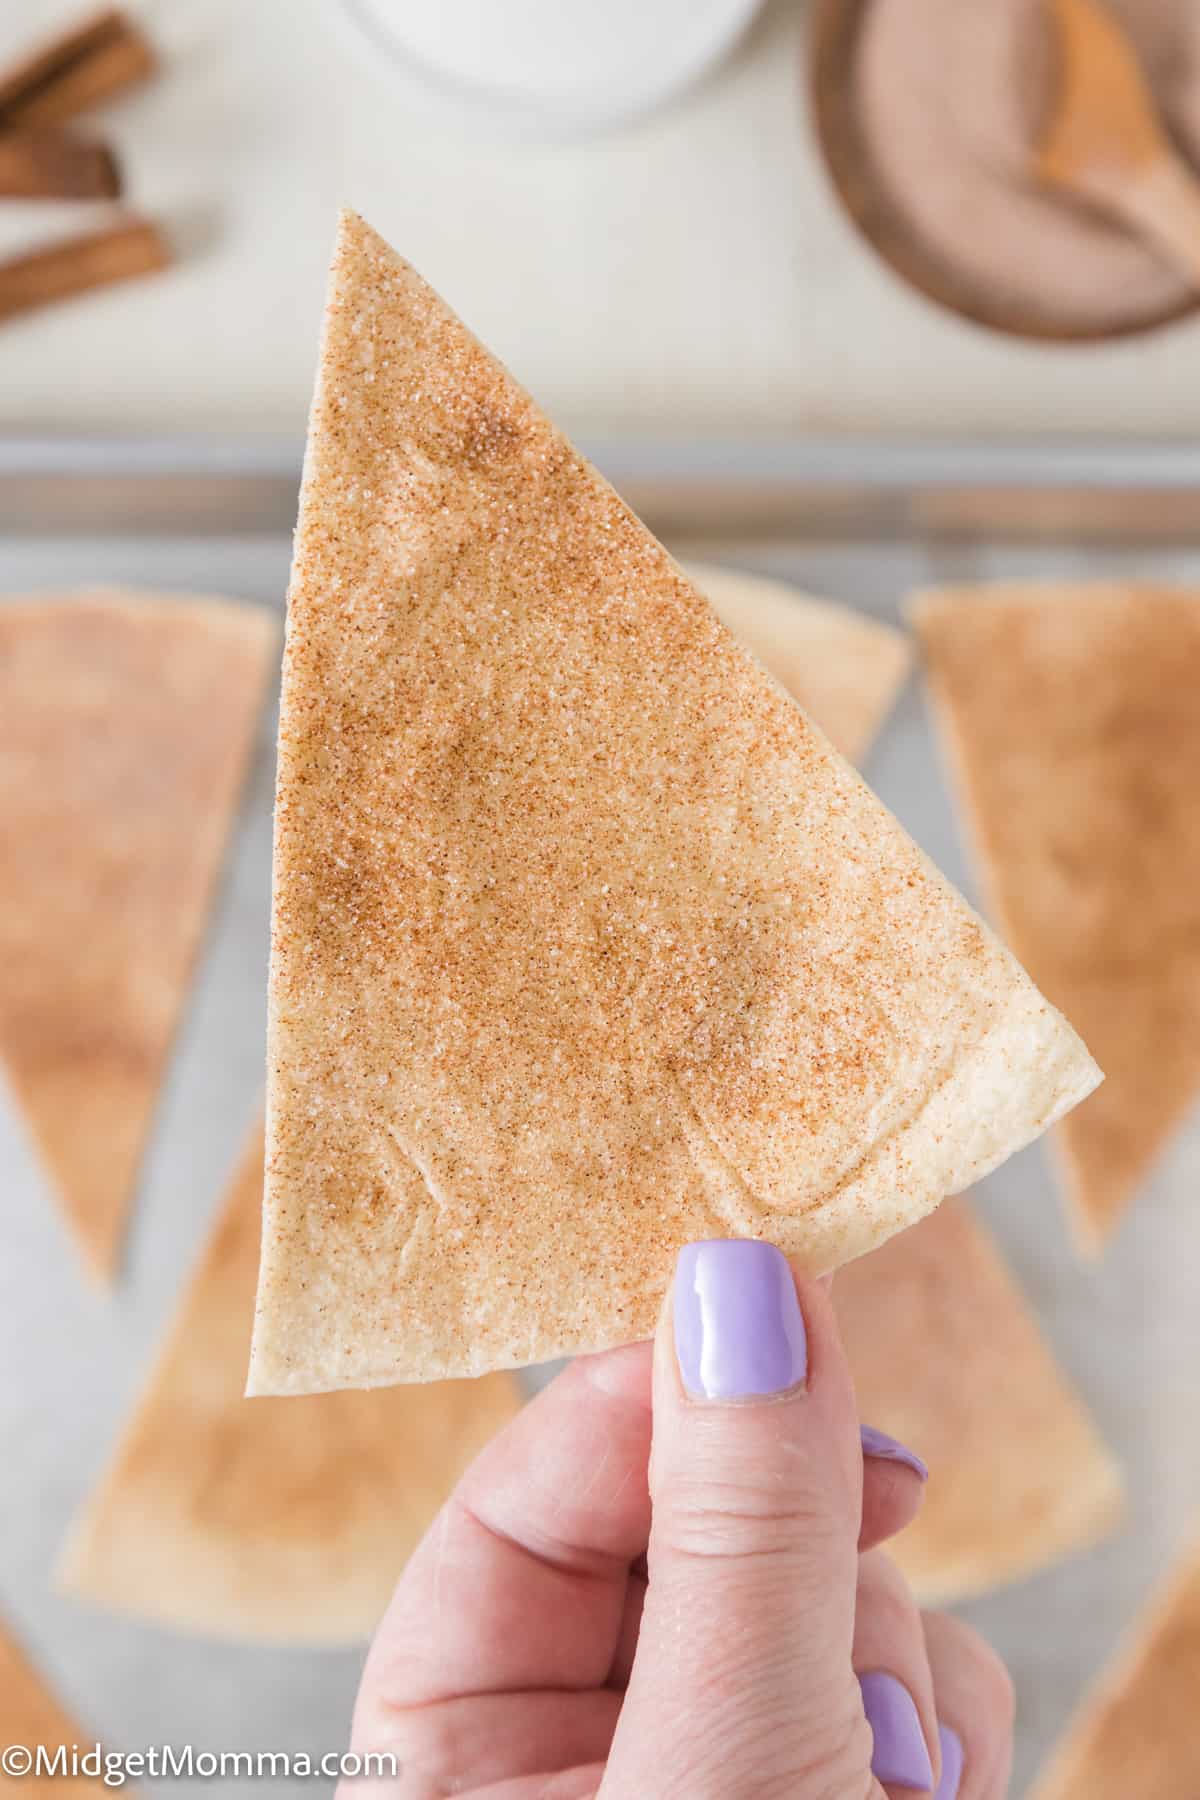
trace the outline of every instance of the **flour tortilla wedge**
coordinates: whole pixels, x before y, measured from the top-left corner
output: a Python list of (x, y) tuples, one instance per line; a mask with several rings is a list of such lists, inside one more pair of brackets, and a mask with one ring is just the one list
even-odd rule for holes
[(0, 1050), (14, 1095), (90, 1269), (103, 1277), (113, 1273), (142, 1148), (251, 749), (276, 630), (269, 616), (248, 604), (96, 590), (0, 603), (0, 865), (10, 873), (0, 886)]
[(1003, 934), (1047, 994), (1076, 1023), (1108, 1074), (1104, 1087), (1058, 1134), (1081, 1245), (1098, 1249), (1200, 1090), (1200, 649), (1200, 593), (1130, 584), (1016, 584), (927, 593), (914, 609), (937, 704)]
[[(35, 1752), (41, 1746), (52, 1754), (64, 1745), (69, 1755), (73, 1745), (88, 1750), (94, 1741), (72, 1719), (32, 1665), (24, 1651), (4, 1625), (0, 1623), (0, 1740), (4, 1746), (22, 1746)], [(35, 1773), (20, 1777), (0, 1771), (0, 1792), (16, 1800), (55, 1800), (64, 1795), (108, 1792), (101, 1779), (84, 1776), (54, 1776)]]
[(923, 1603), (943, 1605), (1016, 1579), (1094, 1543), (1120, 1520), (1124, 1496), (1119, 1471), (1064, 1376), (988, 1234), (964, 1200), (951, 1200), (930, 1217), (839, 1273), (833, 1294), (863, 1418), (915, 1448), (932, 1470), (918, 1518), (889, 1547)]
[(712, 604), (721, 620), (797, 701), (843, 756), (856, 765), (864, 759), (897, 695), (911, 664), (909, 640), (903, 633), (844, 606), (805, 593), (784, 582), (708, 564), (684, 563), (684, 572)]
[(770, 1236), (808, 1268), (828, 1268), (870, 1247), (1023, 1145), (1099, 1078), (1080, 1041), (782, 689), (742, 650), (661, 547), (412, 270), (351, 214), (339, 233), (311, 426), (292, 577), (280, 736), (269, 1019), (268, 1178), (251, 1392), (290, 1392), (477, 1373), (649, 1335), (678, 1245), (709, 1234)]
[(1187, 1800), (1200, 1793), (1200, 1613), (1200, 1547), (1195, 1545), (1084, 1704), (1036, 1786), (1032, 1800)]
[(315, 1645), (362, 1641), (374, 1630), (405, 1562), (467, 1464), (521, 1405), (520, 1387), (511, 1375), (371, 1393), (343, 1392), (299, 1400), (246, 1400), (243, 1390), (258, 1261), (263, 1180), (262, 1126), (256, 1127), (166, 1345), (108, 1470), (73, 1527), (61, 1564), (60, 1582), (80, 1595), (176, 1628), (228, 1638)]

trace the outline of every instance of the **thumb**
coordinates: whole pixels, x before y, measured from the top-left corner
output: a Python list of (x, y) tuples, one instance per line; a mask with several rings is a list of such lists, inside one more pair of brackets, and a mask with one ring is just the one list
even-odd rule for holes
[(687, 1246), (680, 1255), (672, 1295), (660, 1321), (655, 1351), (649, 1582), (635, 1660), (600, 1796), (602, 1800), (713, 1800), (784, 1794), (800, 1799), (882, 1794), (871, 1778), (872, 1737), (852, 1667), (862, 1460), (853, 1390), (825, 1288), (809, 1280), (797, 1283), (782, 1253), (759, 1241), (718, 1240)]

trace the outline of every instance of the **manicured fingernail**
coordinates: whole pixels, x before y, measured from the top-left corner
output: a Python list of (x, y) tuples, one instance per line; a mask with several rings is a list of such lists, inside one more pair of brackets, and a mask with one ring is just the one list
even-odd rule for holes
[(929, 1471), (923, 1460), (896, 1439), (871, 1426), (861, 1426), (862, 1451), (864, 1456), (901, 1464), (914, 1472), (922, 1482), (927, 1481)]
[(673, 1298), (675, 1344), (682, 1383), (692, 1398), (731, 1400), (778, 1393), (805, 1381), (807, 1370), (806, 1332), (791, 1271), (783, 1254), (772, 1245), (755, 1240), (713, 1240), (687, 1245), (680, 1253), (676, 1269)]
[(938, 1728), (941, 1750), (942, 1772), (934, 1800), (957, 1800), (964, 1767), (964, 1750), (961, 1738), (951, 1729), (940, 1724)]
[(886, 1672), (871, 1672), (859, 1677), (865, 1713), (873, 1734), (872, 1772), (881, 1783), (923, 1791), (932, 1789), (932, 1765), (915, 1702), (909, 1692), (897, 1678)]

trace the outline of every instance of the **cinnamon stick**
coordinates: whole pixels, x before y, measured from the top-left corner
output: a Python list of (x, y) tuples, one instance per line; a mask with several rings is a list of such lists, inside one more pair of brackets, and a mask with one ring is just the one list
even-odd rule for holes
[(0, 322), (14, 315), (104, 286), (164, 269), (171, 261), (170, 249), (158, 228), (152, 222), (133, 219), (94, 233), (72, 238), (0, 264)]
[(118, 196), (121, 186), (119, 170), (114, 154), (103, 143), (77, 138), (67, 133), (47, 128), (0, 133), (0, 197), (51, 199), (111, 199)]
[(0, 75), (0, 130), (21, 126), (59, 124), (153, 74), (157, 64), (155, 53), (139, 27), (123, 11), (114, 7), (92, 17), (34, 49)]

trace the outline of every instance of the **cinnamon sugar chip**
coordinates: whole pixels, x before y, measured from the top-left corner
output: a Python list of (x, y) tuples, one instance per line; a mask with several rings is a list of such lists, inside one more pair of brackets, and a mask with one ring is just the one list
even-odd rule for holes
[(1031, 1800), (1162, 1800), (1182, 1800), (1200, 1792), (1200, 1715), (1196, 1705), (1200, 1684), (1200, 1544), (1194, 1543), (1088, 1697), (1033, 1791)]
[(791, 700), (738, 645), (665, 551), (414, 272), (352, 214), (337, 241), (293, 566), (281, 720), (269, 1033), (268, 1174), (252, 1391), (291, 1392), (475, 1373), (648, 1335), (679, 1244), (704, 1235), (769, 1236), (808, 1268), (826, 1269), (870, 1247), (1026, 1142), (1090, 1089), (1098, 1073), (1076, 1036)]
[[(82, 1746), (90, 1750), (94, 1742), (68, 1712), (4, 1625), (0, 1622), (0, 1734), (4, 1745), (26, 1748), (35, 1756), (40, 1746), (52, 1757), (63, 1747)], [(0, 1792), (24, 1796), (26, 1800), (62, 1800), (62, 1796), (101, 1795), (111, 1791), (101, 1776), (51, 1774), (35, 1769), (28, 1775), (0, 1773)]]
[(965, 1200), (950, 1200), (930, 1217), (842, 1271), (835, 1286), (835, 1307), (862, 1417), (910, 1446), (928, 1463), (931, 1473), (918, 1516), (888, 1547), (923, 1604), (943, 1605), (1017, 1579), (1091, 1545), (1118, 1524), (1123, 1508), (1123, 1485), (1118, 1468), (1061, 1369), (992, 1240)]
[(949, 745), (1003, 933), (1046, 991), (1080, 1027), (1103, 1060), (1109, 1079), (1094, 1101), (1064, 1122), (1059, 1137), (1081, 1245), (1094, 1251), (1107, 1237), (1200, 1090), (1200, 809), (1195, 802), (1200, 770), (1200, 592), (1129, 583), (1018, 583), (931, 591), (917, 601), (917, 622)]
[(910, 645), (904, 633), (840, 604), (810, 595), (784, 582), (709, 564), (686, 563), (683, 571), (712, 604), (725, 625), (798, 702), (846, 759), (857, 764), (865, 757), (897, 695), (910, 666)]
[(162, 1357), (105, 1477), (74, 1526), (60, 1573), (65, 1586), (95, 1601), (176, 1627), (220, 1636), (290, 1643), (331, 1644), (366, 1639), (377, 1624), (403, 1565), (468, 1462), (521, 1405), (519, 1386), (512, 1375), (363, 1394), (348, 1391), (300, 1400), (245, 1400), (243, 1390), (259, 1251), (263, 1158), (262, 1126), (256, 1127)]
[(106, 1277), (113, 1272), (146, 1133), (198, 948), (254, 737), (276, 634), (276, 622), (259, 608), (230, 601), (97, 589), (0, 603), (0, 908), (0, 1050), (17, 1101), (91, 1269)]

